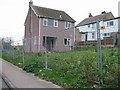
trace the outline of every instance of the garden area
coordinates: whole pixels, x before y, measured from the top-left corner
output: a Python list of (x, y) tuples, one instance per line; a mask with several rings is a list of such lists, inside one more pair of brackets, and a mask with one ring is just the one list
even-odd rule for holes
[[(7, 53), (3, 51), (2, 56), (2, 58), (16, 65), (21, 68), (27, 72), (32, 73), (34, 73), (35, 76), (37, 76), (42, 79), (53, 82), (53, 83), (63, 87), (66, 88), (92, 88), (94, 84), (94, 82), (99, 82), (100, 80), (100, 75), (98, 69), (98, 59), (97, 54), (98, 56), (97, 49), (94, 47), (84, 47), (80, 48), (80, 47), (72, 51), (66, 52), (51, 52), (47, 53), (48, 63), (48, 69), (45, 69), (45, 53), (24, 53), (24, 58), (23, 56), (22, 50), (21, 49), (17, 50), (12, 50), (12, 54), (10, 50), (10, 54), (8, 49)], [(116, 48), (102, 48), (102, 60), (103, 78), (103, 88), (117, 88), (118, 86), (118, 78), (119, 80), (118, 73), (120, 71), (118, 63), (118, 49)], [(24, 63), (23, 61), (23, 57), (24, 59)]]

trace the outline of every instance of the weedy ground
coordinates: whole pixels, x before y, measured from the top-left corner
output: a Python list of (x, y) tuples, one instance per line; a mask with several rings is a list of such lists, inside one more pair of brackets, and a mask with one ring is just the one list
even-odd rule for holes
[[(99, 82), (100, 80), (100, 75), (98, 69), (98, 56), (97, 49), (94, 47), (83, 47), (81, 48), (77, 48), (73, 51), (65, 52), (52, 52), (47, 54), (48, 62), (48, 68), (46, 71), (45, 66), (45, 53), (24, 53), (24, 64), (23, 61), (23, 57), (22, 50), (15, 50), (11, 52), (14, 53), (9, 55), (9, 51), (5, 52), (2, 53), (2, 58), (20, 67), (24, 70), (30, 73), (34, 73), (37, 76), (41, 78), (52, 82), (65, 88), (92, 88), (94, 83), (95, 82)], [(102, 48), (102, 60), (103, 78), (103, 87), (105, 88), (118, 87), (118, 82), (119, 76), (118, 78), (118, 73), (120, 70), (117, 68), (119, 68), (118, 63), (118, 49), (116, 48)]]

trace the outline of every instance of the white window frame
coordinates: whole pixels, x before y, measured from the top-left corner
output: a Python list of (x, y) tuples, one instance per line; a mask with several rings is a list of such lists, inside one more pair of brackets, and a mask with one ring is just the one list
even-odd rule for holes
[(54, 27), (58, 27), (58, 20), (54, 20)]
[[(63, 40), (64, 46), (70, 46), (71, 44), (71, 39), (69, 38), (65, 38)], [(67, 40), (66, 45), (65, 43), (65, 39)]]
[[(110, 37), (110, 33), (104, 33), (104, 37)], [(105, 34), (106, 34), (106, 35), (105, 36)]]
[[(44, 17), (43, 22), (43, 26), (48, 26), (48, 19), (45, 19)], [(45, 23), (46, 21), (46, 25)]]
[(67, 29), (67, 22), (65, 22), (65, 29)]
[[(111, 21), (107, 22), (107, 27), (108, 27), (114, 26), (114, 21)], [(113, 25), (109, 24), (112, 23), (113, 23)]]
[(71, 22), (65, 22), (65, 29), (67, 29), (71, 28), (72, 24)]
[(68, 22), (68, 28), (71, 28), (71, 22)]
[(96, 28), (95, 27), (94, 24), (95, 26), (94, 22), (92, 25), (92, 29)]

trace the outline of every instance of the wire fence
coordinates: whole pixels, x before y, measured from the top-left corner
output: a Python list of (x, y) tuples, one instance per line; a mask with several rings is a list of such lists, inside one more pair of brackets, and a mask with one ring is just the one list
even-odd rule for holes
[[(0, 48), (1, 48), (2, 52), (2, 58), (20, 67), (28, 72), (34, 73), (34, 74), (39, 76), (45, 79), (53, 82), (57, 84), (61, 85), (65, 87), (85, 87), (91, 85), (91, 86), (94, 85), (94, 82), (98, 82), (99, 85), (100, 76), (98, 72), (97, 47), (95, 46), (90, 46), (86, 45), (85, 47), (74, 47), (74, 49), (70, 51), (64, 52), (65, 51), (58, 52), (60, 51), (53, 51), (53, 45), (49, 46), (50, 49), (46, 50), (45, 44), (43, 44), (44, 50), (46, 51), (39, 51), (40, 47), (39, 49), (40, 42), (39, 41), (39, 37), (35, 36), (36, 37), (28, 38), (27, 38), (23, 40), (19, 40), (19, 42), (24, 42), (21, 44), (19, 44), (18, 41), (8, 40), (2, 40), (2, 44)], [(107, 86), (114, 87), (118, 87), (118, 62), (118, 52), (116, 47), (108, 48), (107, 46), (106, 48), (102, 48), (102, 54), (103, 66), (102, 64), (103, 72), (103, 83), (104, 87), (109, 87)], [(71, 80), (72, 81), (70, 83), (69, 80)], [(52, 38), (48, 39), (51, 40), (51, 39)], [(73, 79), (74, 82), (72, 82)]]

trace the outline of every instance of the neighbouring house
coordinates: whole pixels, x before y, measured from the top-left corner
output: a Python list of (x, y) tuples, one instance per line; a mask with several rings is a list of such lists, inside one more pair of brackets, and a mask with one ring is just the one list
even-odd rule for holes
[(116, 17), (116, 19), (111, 12), (106, 13), (105, 11), (103, 12), (99, 15), (95, 16), (92, 16), (91, 13), (90, 13), (88, 18), (85, 19), (76, 26), (79, 30), (79, 31), (82, 35), (81, 36), (81, 41), (84, 42), (91, 42), (89, 41), (93, 42), (97, 40), (97, 33), (96, 22), (97, 18), (100, 22), (99, 21), (100, 30), (101, 40), (105, 41), (107, 44), (107, 40), (109, 44), (110, 43), (113, 42), (111, 36), (112, 34), (114, 38), (115, 35), (117, 34), (114, 34), (118, 32), (118, 18), (120, 17)]
[(74, 45), (75, 36), (73, 35), (75, 34), (74, 27), (75, 20), (71, 18), (68, 14), (63, 11), (59, 10), (52, 9), (38, 6), (33, 5), (33, 1), (31, 0), (29, 3), (29, 8), (27, 16), (25, 22), (25, 29), (24, 42), (24, 46), (25, 52), (41, 52), (46, 50), (47, 49), (49, 51), (67, 51), (71, 50), (71, 49)]

